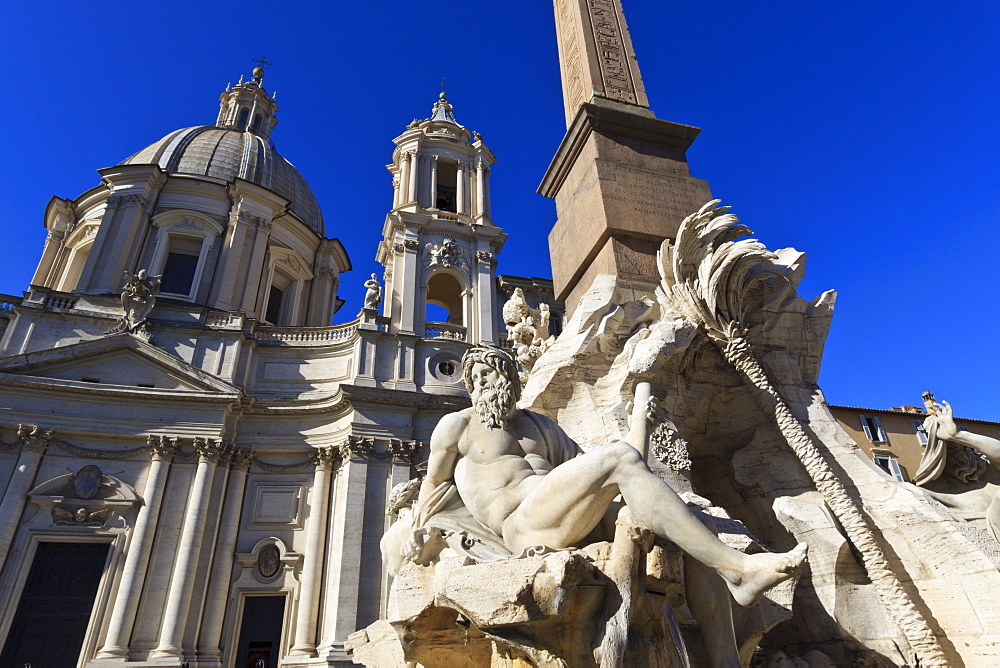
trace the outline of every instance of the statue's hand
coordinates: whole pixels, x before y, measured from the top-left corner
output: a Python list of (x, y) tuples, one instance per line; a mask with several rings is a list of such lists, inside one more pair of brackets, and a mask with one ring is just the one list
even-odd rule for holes
[(942, 401), (936, 417), (937, 423), (937, 434), (938, 438), (948, 441), (953, 439), (958, 434), (959, 430), (953, 419), (953, 409), (948, 402)]
[[(653, 425), (657, 424), (661, 419), (659, 401), (656, 397), (650, 396), (645, 405), (643, 415), (646, 421)], [(632, 428), (633, 415), (635, 415), (634, 406), (634, 402), (630, 401), (626, 405), (626, 411), (628, 415), (629, 425)]]
[(428, 530), (423, 526), (413, 529), (409, 538), (401, 547), (401, 553), (404, 559), (415, 562), (419, 559), (426, 543)]
[(418, 527), (413, 529), (409, 538), (401, 547), (401, 553), (404, 559), (423, 566), (436, 559), (437, 555), (444, 546), (442, 530), (434, 527)]

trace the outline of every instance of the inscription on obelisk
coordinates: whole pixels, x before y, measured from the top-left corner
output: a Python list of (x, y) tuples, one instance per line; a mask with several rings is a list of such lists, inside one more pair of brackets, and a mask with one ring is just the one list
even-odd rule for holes
[(707, 182), (690, 177), (685, 152), (700, 130), (658, 119), (651, 113), (620, 0), (554, 0), (567, 133), (538, 190), (557, 201), (557, 221), (548, 238), (556, 297), (564, 301), (571, 314), (579, 298), (598, 274), (613, 273), (625, 284), (641, 292), (651, 290), (656, 283), (655, 253), (664, 238), (674, 236), (681, 220), (712, 198)]
[(648, 108), (648, 103), (619, 0), (553, 0), (557, 19), (557, 35), (563, 84), (564, 104), (569, 127), (580, 105), (589, 101), (593, 95)]

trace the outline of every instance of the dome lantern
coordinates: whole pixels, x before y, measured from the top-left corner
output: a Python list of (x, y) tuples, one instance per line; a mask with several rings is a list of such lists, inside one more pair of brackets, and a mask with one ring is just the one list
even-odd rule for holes
[(253, 69), (253, 79), (244, 83), (242, 76), (239, 83), (226, 89), (220, 96), (220, 108), (216, 127), (248, 132), (268, 139), (271, 131), (277, 123), (276, 113), (278, 108), (273, 95), (269, 96), (262, 83), (265, 73), (261, 66)]

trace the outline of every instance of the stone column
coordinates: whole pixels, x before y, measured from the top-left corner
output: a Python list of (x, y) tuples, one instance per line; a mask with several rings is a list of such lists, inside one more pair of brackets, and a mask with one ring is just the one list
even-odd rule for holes
[(367, 455), (374, 447), (372, 440), (352, 436), (340, 447), (342, 466), (333, 504), (332, 533), (329, 543), (332, 548), (327, 570), (329, 576), (325, 592), (325, 608), (321, 654), (336, 653), (348, 635), (356, 630), (360, 581), (360, 566), (362, 542), (361, 526), (363, 522), (368, 465)]
[(485, 187), (485, 166), (481, 158), (476, 165), (476, 209), (474, 213), (475, 216), (486, 216)]
[(235, 309), (241, 306), (243, 282), (242, 277), (245, 272), (244, 264), (248, 239), (254, 223), (246, 216), (235, 210), (230, 213), (229, 224), (220, 253), (218, 269), (214, 279), (210, 299), (218, 308)]
[(195, 569), (201, 548), (214, 473), (218, 462), (226, 448), (220, 441), (206, 441), (196, 438), (195, 446), (198, 456), (198, 464), (188, 502), (167, 597), (158, 645), (149, 655), (149, 659), (183, 659), (182, 641), (188, 618), (188, 613), (193, 592), (192, 585), (195, 578)]
[(399, 332), (405, 334), (414, 334), (416, 318), (416, 292), (414, 288), (418, 285), (419, 271), (419, 249), (420, 245), (418, 239), (405, 239), (403, 243), (404, 247), (404, 252), (402, 260), (402, 271), (394, 274), (394, 283), (399, 286), (399, 294), (401, 302), (401, 309), (398, 324)]
[(475, 333), (476, 339), (469, 338), (470, 343), (480, 343), (485, 342), (496, 343), (495, 319), (496, 283), (494, 276), (495, 259), (493, 254), (490, 250), (482, 249), (476, 252), (476, 265), (478, 270), (476, 274), (475, 299), (474, 299), (477, 309), (474, 314), (474, 319), (477, 324)]
[(107, 207), (90, 253), (77, 285), (77, 289), (89, 294), (114, 293), (119, 291), (124, 271), (133, 267), (148, 223), (146, 219), (146, 206), (151, 193), (143, 188), (116, 188), (107, 198)]
[(33, 484), (40, 463), (53, 435), (52, 430), (41, 432), (38, 428), (20, 424), (17, 431), (21, 447), (21, 453), (0, 504), (0, 570), (1, 572), (20, 522), (21, 515), (27, 500), (27, 495)]
[(469, 214), (465, 204), (465, 194), (466, 190), (465, 185), (466, 171), (464, 162), (459, 161), (456, 170), (456, 212), (460, 214)]
[(147, 441), (153, 452), (152, 460), (143, 492), (143, 503), (139, 509), (127, 553), (104, 644), (95, 658), (96, 661), (127, 661), (129, 657), (129, 642), (133, 628), (156, 532), (161, 505), (170, 464), (177, 447), (177, 438), (157, 437), (150, 435)]
[[(263, 267), (266, 273), (267, 269), (264, 265), (265, 257), (273, 221), (251, 214), (247, 215), (253, 220), (255, 227), (254, 240), (250, 257), (244, 271), (248, 272), (245, 285), (243, 289), (243, 298), (242, 309), (256, 314), (259, 319), (263, 315), (260, 311), (262, 304), (257, 303), (261, 277), (261, 273), (256, 269)], [(267, 285), (263, 294), (266, 295), (270, 286)]]
[(430, 156), (430, 188), (428, 208), (437, 208), (437, 198), (436, 194), (437, 186), (437, 173), (438, 155)]
[(485, 217), (491, 218), (491, 198), (488, 186), (490, 170), (489, 166), (483, 164), (482, 175), (483, 190), (481, 195), (483, 202), (483, 212)]
[(419, 158), (416, 151), (409, 153), (409, 161), (410, 165), (408, 181), (408, 203), (418, 203), (419, 192), (417, 186), (419, 179)]
[(397, 190), (399, 200), (395, 206), (399, 206), (408, 203), (410, 200), (410, 153), (403, 153), (400, 158), (400, 173), (399, 184)]
[(42, 255), (31, 283), (33, 285), (55, 288), (55, 276), (52, 275), (54, 267), (58, 264), (57, 259), (64, 254), (63, 242), (66, 235), (62, 230), (49, 230), (44, 244)]
[(313, 500), (311, 507), (298, 605), (295, 641), (290, 654), (296, 656), (312, 656), (316, 655), (317, 628), (319, 609), (319, 591), (322, 580), (325, 553), (324, 549), (329, 499), (330, 475), (338, 459), (338, 453), (332, 448), (318, 448), (314, 454), (315, 468), (313, 487)]
[(199, 664), (203, 658), (214, 665), (220, 665), (222, 626), (229, 595), (236, 543), (238, 535), (246, 481), (254, 454), (253, 449), (237, 448), (233, 453), (229, 483), (209, 581), (205, 610), (198, 645)]
[[(408, 482), (411, 478), (412, 464), (419, 459), (421, 444), (416, 441), (407, 441), (391, 440), (388, 449), (392, 457), (392, 463), (389, 484), (390, 492), (397, 484)], [(382, 593), (380, 605), (380, 615), (385, 618), (388, 593), (392, 582), (392, 577), (387, 571), (383, 570), (382, 575)], [(385, 518), (385, 531), (389, 529), (394, 517), (387, 514)], [(386, 497), (388, 502), (389, 493)]]

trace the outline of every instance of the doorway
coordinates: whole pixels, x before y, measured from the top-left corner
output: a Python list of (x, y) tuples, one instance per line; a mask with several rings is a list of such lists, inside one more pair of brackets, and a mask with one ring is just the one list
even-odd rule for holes
[(104, 543), (41, 542), (38, 546), (0, 658), (0, 666), (31, 666), (35, 668), (73, 668), (77, 665), (107, 558), (109, 545)]
[(285, 596), (246, 596), (241, 622), (239, 639), (234, 666), (238, 668), (277, 668), (280, 657), (281, 638), (284, 618)]

